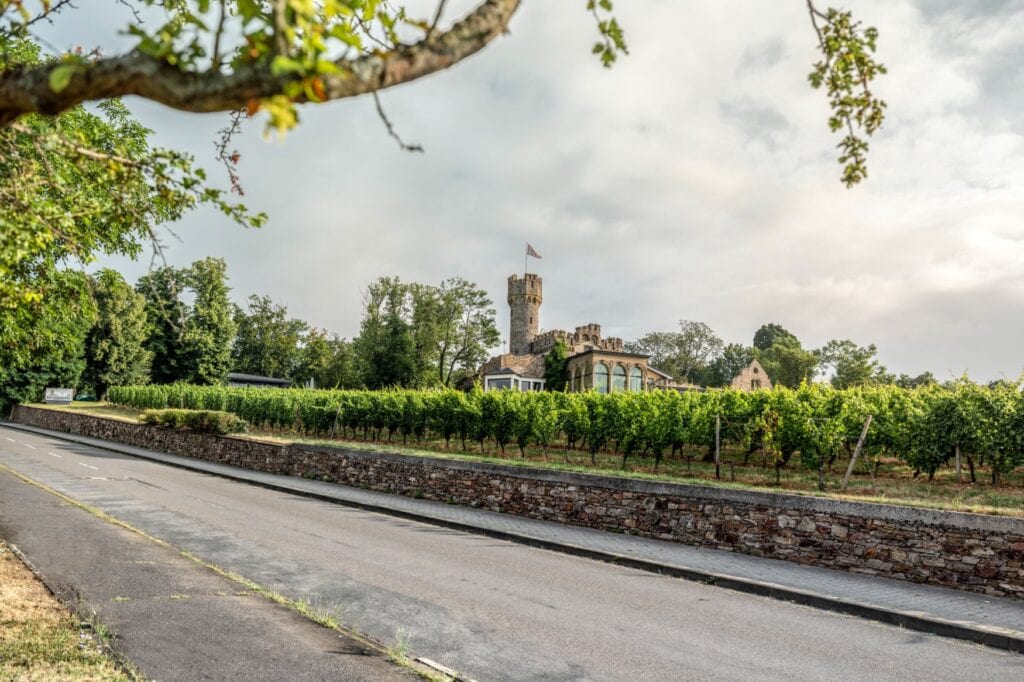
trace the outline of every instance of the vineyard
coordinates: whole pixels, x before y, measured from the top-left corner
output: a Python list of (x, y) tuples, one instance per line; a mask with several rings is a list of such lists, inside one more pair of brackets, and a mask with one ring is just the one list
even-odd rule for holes
[(957, 480), (974, 482), (983, 476), (993, 484), (1024, 463), (1024, 398), (1018, 385), (1004, 384), (985, 388), (963, 380), (952, 388), (902, 389), (890, 386), (838, 390), (822, 385), (805, 385), (795, 390), (621, 393), (617, 394), (431, 390), (349, 391), (243, 388), (183, 385), (114, 387), (109, 391), (110, 402), (138, 409), (175, 408), (227, 411), (257, 428), (307, 437), (357, 439), (374, 442), (443, 443), (446, 450), (527, 454), (527, 449), (581, 453), (591, 462), (614, 455), (625, 469), (633, 457), (651, 459), (654, 471), (668, 462), (716, 462), (721, 452), (729, 451), (733, 462), (745, 467), (753, 459), (772, 469), (777, 483), (784, 470), (795, 468), (817, 472), (819, 488), (824, 488), (824, 474), (860, 454), (858, 471), (874, 475), (883, 461), (897, 461), (928, 482), (944, 467), (955, 468)]

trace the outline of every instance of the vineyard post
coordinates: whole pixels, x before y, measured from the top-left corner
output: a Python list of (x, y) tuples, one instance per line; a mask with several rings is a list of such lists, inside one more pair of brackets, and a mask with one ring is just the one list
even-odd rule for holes
[(721, 479), (720, 470), (720, 415), (716, 415), (715, 430), (715, 473), (716, 479)]
[(334, 439), (336, 431), (337, 424), (339, 419), (342, 405), (342, 401), (339, 401), (334, 420), (331, 430), (330, 434), (330, 438)]
[(866, 419), (861, 433), (846, 472), (841, 486), (841, 490), (845, 491), (848, 485), (849, 480), (864, 443), (873, 417), (869, 414)]
[(955, 450), (956, 472), (958, 484), (962, 483), (961, 462), (961, 453), (959, 445), (955, 445)]

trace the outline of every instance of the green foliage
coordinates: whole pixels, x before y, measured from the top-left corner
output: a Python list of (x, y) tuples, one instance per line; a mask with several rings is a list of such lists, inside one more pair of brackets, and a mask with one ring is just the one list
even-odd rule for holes
[(742, 344), (730, 343), (723, 348), (721, 354), (711, 362), (705, 375), (703, 383), (711, 387), (721, 387), (728, 386), (736, 376), (752, 363), (755, 357), (753, 349)]
[[(137, 291), (146, 299), (145, 308), (150, 327), (145, 347), (153, 354), (151, 375), (154, 383), (169, 383), (179, 381), (210, 384), (220, 383), (232, 367), (231, 351), (237, 328), (233, 315), (233, 308), (228, 296), (226, 265), (222, 259), (207, 258), (195, 262), (187, 269), (163, 267), (142, 276), (136, 286)], [(180, 298), (184, 292), (193, 293), (194, 300), (191, 306), (185, 305)]]
[(558, 340), (554, 346), (544, 359), (544, 370), (545, 388), (549, 391), (565, 391), (568, 380), (568, 348), (564, 341)]
[(243, 433), (246, 429), (246, 422), (237, 416), (226, 412), (210, 410), (172, 409), (151, 409), (145, 411), (142, 416), (143, 423), (171, 428), (185, 429), (199, 433), (223, 435), (234, 433)]
[(273, 302), (269, 297), (250, 295), (247, 310), (235, 308), (234, 319), (237, 330), (232, 349), (233, 371), (271, 377), (294, 378), (303, 358), (300, 344), (307, 329), (306, 322), (288, 317), (286, 307)]
[(805, 384), (794, 390), (783, 388), (750, 392), (731, 390), (679, 393), (672, 391), (601, 394), (471, 390), (468, 394), (448, 389), (370, 391), (237, 388), (184, 385), (115, 387), (109, 390), (110, 401), (139, 408), (177, 408), (228, 411), (258, 427), (316, 435), (349, 434), (374, 440), (402, 436), (403, 442), (442, 438), (449, 448), (456, 437), (464, 450), (475, 441), (483, 452), (488, 442), (503, 452), (513, 444), (524, 454), (529, 446), (546, 449), (561, 440), (567, 449), (582, 448), (592, 454), (615, 450), (624, 460), (641, 452), (654, 456), (655, 466), (685, 448), (713, 452), (717, 420), (722, 446), (749, 452), (760, 448), (779, 471), (799, 452), (802, 467), (819, 473), (821, 482), (840, 458), (850, 456), (868, 415), (873, 418), (863, 452), (869, 463), (883, 455), (897, 457), (929, 476), (950, 461), (957, 447), (970, 461), (990, 466), (995, 484), (1002, 475), (1024, 464), (1024, 398), (1019, 384), (1003, 383), (985, 388), (963, 380), (948, 388), (901, 389), (891, 385), (874, 385), (841, 390), (822, 384)]
[(702, 382), (713, 359), (720, 354), (723, 348), (723, 342), (706, 323), (681, 320), (679, 332), (652, 332), (635, 341), (626, 344), (626, 349), (631, 352), (649, 355), (651, 364), (680, 382)]
[(884, 367), (880, 365), (877, 359), (877, 349), (874, 344), (864, 347), (859, 347), (852, 340), (832, 340), (818, 351), (819, 363), (824, 366), (832, 366), (834, 373), (831, 382), (834, 387), (841, 389), (873, 383), (886, 383), (889, 378)]
[(758, 347), (755, 336), (755, 356), (764, 368), (773, 385), (797, 388), (804, 382), (812, 380), (816, 373), (819, 363), (818, 356), (812, 351), (804, 349), (796, 337), (788, 333), (776, 335), (767, 349), (762, 350)]
[(368, 287), (360, 335), (353, 343), (358, 367), (365, 385), (371, 388), (395, 386), (410, 387), (453, 386), (471, 375), (486, 358), (488, 349), (496, 345), (500, 337), (495, 324), (495, 312), (487, 295), (474, 284), (460, 278), (447, 279), (438, 286), (403, 282), (398, 277), (381, 277)]
[(85, 340), (96, 319), (97, 314), (88, 279), (84, 274), (71, 271), (45, 270), (31, 279), (31, 287), (40, 294), (40, 298), (14, 307), (0, 307), (0, 408), (5, 409), (13, 403), (40, 400), (47, 386), (77, 387), (85, 365)]
[(115, 270), (103, 269), (93, 279), (93, 291), (98, 317), (85, 342), (86, 367), (82, 381), (92, 389), (94, 396), (102, 397), (110, 385), (128, 385), (148, 383), (152, 353), (144, 347), (149, 326), (145, 308), (145, 298), (139, 294)]
[[(854, 21), (850, 12), (830, 8), (823, 14), (809, 4), (812, 24), (817, 32), (823, 59), (815, 63), (808, 77), (813, 88), (826, 88), (831, 110), (828, 124), (832, 133), (844, 130), (844, 137), (838, 146), (840, 150), (839, 163), (844, 164), (842, 180), (848, 188), (867, 177), (866, 158), (868, 144), (865, 138), (874, 134), (884, 122), (886, 103), (872, 94), (871, 84), (877, 76), (887, 72), (885, 66), (876, 60), (873, 55), (877, 46), (878, 30), (873, 27), (862, 28), (860, 22)], [(863, 130), (864, 138), (857, 132)]]
[[(223, 192), (207, 186), (204, 171), (195, 167), (189, 155), (149, 146), (150, 131), (134, 120), (120, 100), (109, 99), (89, 111), (77, 106), (54, 117), (30, 115), (0, 129), (0, 307), (10, 307), (40, 300), (42, 285), (31, 276), (70, 260), (88, 264), (101, 254), (140, 255), (144, 243), (153, 243), (160, 225), (174, 221), (202, 202), (214, 206), (242, 225), (260, 225), (266, 217), (250, 214), (244, 206), (228, 202)], [(40, 49), (29, 40), (5, 34), (0, 21), (0, 74), (41, 63)], [(70, 65), (56, 71), (58, 84), (69, 74)]]

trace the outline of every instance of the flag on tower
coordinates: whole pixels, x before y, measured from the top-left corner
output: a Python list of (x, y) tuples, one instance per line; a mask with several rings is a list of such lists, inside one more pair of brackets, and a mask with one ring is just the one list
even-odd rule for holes
[(527, 244), (526, 255), (539, 259), (543, 257), (528, 243)]

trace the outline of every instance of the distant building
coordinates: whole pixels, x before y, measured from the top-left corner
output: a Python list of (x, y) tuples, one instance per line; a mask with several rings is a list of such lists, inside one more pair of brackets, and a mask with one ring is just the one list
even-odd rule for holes
[(263, 376), (239, 373), (229, 373), (226, 378), (227, 383), (229, 387), (252, 387), (275, 388), (287, 388), (292, 386), (293, 382), (288, 379), (268, 377)]
[[(637, 392), (656, 389), (683, 391), (704, 391), (702, 386), (678, 382), (670, 375), (648, 364), (650, 356), (626, 351), (622, 339), (617, 337), (601, 338), (601, 325), (593, 323), (577, 326), (573, 332), (562, 330), (539, 331), (540, 307), (543, 301), (543, 280), (539, 275), (526, 273), (523, 277), (512, 275), (508, 278), (507, 299), (510, 309), (509, 352), (491, 358), (480, 367), (478, 375), (484, 390), (544, 390), (545, 358), (561, 340), (567, 347), (567, 391), (580, 392), (593, 389), (600, 393), (623, 392)], [(745, 390), (771, 387), (771, 383), (760, 364), (756, 360), (732, 381), (732, 387)]]
[(755, 359), (735, 377), (730, 384), (731, 388), (746, 391), (751, 391), (763, 388), (768, 389), (772, 389), (772, 384), (762, 365)]
[(602, 338), (600, 324), (592, 323), (576, 327), (574, 331), (554, 330), (539, 333), (539, 312), (543, 297), (541, 276), (526, 273), (522, 278), (512, 274), (508, 279), (508, 301), (510, 308), (509, 352), (493, 357), (482, 366), (478, 373), (485, 390), (505, 389), (540, 390), (544, 388), (544, 359), (560, 340), (567, 346), (568, 391), (596, 390), (601, 393), (647, 390), (663, 379), (663, 373), (654, 373), (648, 363), (648, 355), (625, 352), (622, 338)]

